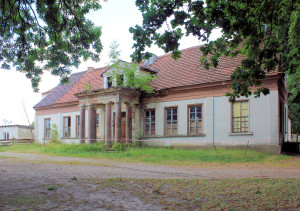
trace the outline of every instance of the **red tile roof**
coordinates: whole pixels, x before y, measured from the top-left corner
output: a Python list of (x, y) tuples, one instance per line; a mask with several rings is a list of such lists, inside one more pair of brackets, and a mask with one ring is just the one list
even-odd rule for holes
[[(208, 70), (201, 66), (199, 60), (202, 54), (200, 50), (200, 46), (197, 46), (182, 50), (181, 58), (176, 61), (171, 58), (171, 54), (167, 54), (159, 57), (155, 60), (153, 64), (147, 66), (139, 65), (153, 72), (156, 72), (157, 78), (149, 84), (155, 89), (159, 90), (168, 88), (210, 83), (227, 80), (230, 80), (230, 76), (236, 68), (241, 62), (244, 57), (240, 56), (232, 59), (228, 57), (222, 57), (217, 68), (212, 68)], [(70, 83), (63, 85), (59, 84), (50, 94), (41, 100), (34, 108), (49, 106), (54, 104), (74, 102), (79, 100), (73, 95), (84, 90), (84, 84), (91, 83), (93, 89), (98, 89), (103, 87), (103, 83), (101, 74), (106, 71), (109, 67), (104, 67), (70, 75)]]
[(84, 74), (81, 78), (65, 95), (56, 102), (57, 103), (62, 103), (78, 101), (78, 98), (73, 95), (76, 93), (81, 92), (85, 90), (85, 85), (88, 83), (92, 84), (91, 85), (91, 89), (99, 89), (103, 87), (103, 81), (102, 83), (103, 78), (100, 76), (102, 73), (108, 69), (108, 67), (102, 67), (104, 68), (99, 68), (88, 71)]
[(210, 83), (219, 81), (230, 80), (230, 76), (241, 62), (243, 58), (242, 55), (232, 59), (228, 57), (222, 57), (217, 68), (212, 68), (207, 70), (202, 66), (200, 64), (199, 59), (202, 55), (202, 52), (200, 50), (200, 46), (197, 46), (182, 50), (181, 58), (176, 61), (172, 58), (170, 53), (159, 57), (156, 60), (153, 64), (145, 67), (152, 70), (157, 71), (157, 78), (149, 84), (154, 88), (158, 90), (168, 88), (177, 87), (200, 84), (206, 83)]
[(97, 89), (102, 88), (102, 77), (100, 76), (104, 71), (108, 69), (108, 67), (102, 67), (104, 68), (100, 68), (94, 69), (90, 71), (86, 71), (78, 73), (75, 73), (70, 76), (70, 82), (67, 84), (59, 84), (55, 87), (51, 93), (42, 99), (39, 103), (34, 106), (34, 108), (36, 108), (54, 105), (55, 104), (73, 102), (78, 101), (78, 99), (73, 95), (76, 93), (84, 90), (86, 88), (83, 86), (89, 82), (92, 86), (92, 89)]

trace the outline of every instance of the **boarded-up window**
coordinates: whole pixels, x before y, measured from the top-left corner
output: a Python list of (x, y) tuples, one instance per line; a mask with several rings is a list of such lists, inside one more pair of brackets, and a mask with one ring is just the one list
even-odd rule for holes
[(202, 134), (203, 132), (202, 112), (202, 105), (192, 105), (194, 106), (189, 106), (189, 134)]
[(148, 136), (155, 135), (155, 110), (146, 110), (145, 113), (145, 127), (144, 132), (145, 136)]
[(233, 112), (232, 116), (233, 120), (232, 122), (233, 124), (232, 129), (233, 133), (239, 133), (248, 132), (249, 130), (249, 126), (248, 107), (248, 101), (239, 101), (241, 102), (237, 102), (233, 103), (233, 109), (232, 107)]
[(178, 131), (178, 125), (177, 116), (178, 118), (177, 112), (177, 108), (167, 108), (165, 113), (166, 115), (166, 125), (165, 127), (166, 135), (176, 135)]
[(71, 135), (71, 117), (64, 117), (64, 137), (70, 137)]
[(76, 137), (79, 137), (80, 129), (80, 116), (76, 116)]
[(49, 138), (50, 136), (50, 131), (51, 129), (50, 124), (51, 120), (52, 119), (48, 118), (44, 120), (44, 136), (45, 138)]

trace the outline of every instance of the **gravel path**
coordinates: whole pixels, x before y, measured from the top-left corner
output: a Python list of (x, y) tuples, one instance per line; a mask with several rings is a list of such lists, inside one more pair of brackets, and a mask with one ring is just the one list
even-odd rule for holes
[[(160, 207), (152, 204), (145, 204), (139, 198), (130, 196), (129, 192), (114, 190), (113, 187), (106, 189), (101, 189), (96, 185), (85, 180), (92, 178), (113, 178), (117, 177), (140, 178), (192, 179), (212, 179), (235, 178), (300, 178), (300, 163), (296, 162), (292, 165), (272, 167), (263, 165), (246, 164), (230, 165), (211, 167), (177, 167), (166, 165), (155, 165), (135, 163), (116, 162), (111, 160), (56, 156), (19, 153), (4, 152), (0, 152), (0, 210), (29, 209), (34, 209), (41, 210), (45, 209), (62, 210), (160, 210)], [(48, 186), (55, 185), (55, 191), (49, 191)], [(300, 160), (298, 156), (295, 160)]]

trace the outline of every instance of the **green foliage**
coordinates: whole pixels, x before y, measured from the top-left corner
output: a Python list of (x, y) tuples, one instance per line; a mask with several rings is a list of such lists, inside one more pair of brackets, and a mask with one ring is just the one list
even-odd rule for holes
[(19, 71), (25, 73), (26, 77), (31, 79), (33, 89), (38, 92), (38, 85), (41, 79), (41, 76), (44, 70), (49, 70), (54, 76), (60, 76), (62, 84), (69, 81), (68, 77), (71, 71), (71, 67), (78, 67), (82, 59), (85, 61), (90, 58), (94, 61), (99, 61), (99, 54), (103, 48), (100, 40), (101, 32), (101, 27), (97, 27), (89, 20), (85, 16), (92, 11), (99, 10), (101, 7), (98, 1), (76, 0), (77, 1), (59, 0), (54, 0), (50, 1), (46, 0), (12, 1), (0, 1), (1, 24), (0, 35), (0, 56), (1, 68), (6, 69), (10, 69), (12, 65)]
[(288, 92), (291, 94), (289, 98), (289, 113), (291, 117), (293, 134), (294, 133), (296, 133), (300, 134), (300, 71), (298, 71), (292, 76), (288, 75), (287, 77), (288, 87)]
[(61, 143), (60, 139), (59, 141), (58, 139), (58, 135), (57, 126), (56, 124), (52, 124), (51, 126), (50, 135), (50, 142), (53, 143)]
[(147, 143), (143, 141), (135, 141), (129, 146), (132, 148), (144, 148), (149, 147)]
[(91, 89), (92, 91), (92, 84), (89, 82), (88, 82), (82, 86), (84, 86), (84, 91), (88, 91), (88, 93)]
[(54, 185), (50, 185), (47, 189), (50, 191), (55, 190), (55, 189)]
[(138, 65), (133, 63), (123, 62), (119, 57), (120, 55), (119, 44), (115, 41), (114, 40), (110, 46), (110, 54), (109, 52), (110, 61), (109, 65), (110, 65), (111, 72), (107, 73), (110, 78), (110, 82), (115, 82), (117, 86), (126, 87), (137, 89), (139, 89), (148, 93), (152, 93), (153, 91), (152, 87), (149, 84), (149, 82), (155, 79), (156, 75), (148, 73), (149, 72), (141, 72)]
[[(136, 3), (143, 15), (143, 25), (130, 28), (130, 31), (133, 35), (135, 52), (131, 55), (133, 60), (139, 62), (145, 57), (149, 57), (149, 52), (145, 52), (145, 48), (155, 44), (166, 52), (171, 52), (174, 59), (180, 58), (179, 44), (179, 40), (184, 36), (192, 35), (198, 37), (198, 39), (207, 43), (199, 49), (203, 52), (203, 56), (199, 59), (205, 68), (216, 67), (220, 57), (224, 56), (233, 57), (240, 55), (244, 56), (242, 63), (231, 76), (232, 82), (232, 93), (226, 93), (230, 101), (233, 101), (241, 96), (247, 97), (252, 94), (259, 98), (260, 94), (269, 94), (269, 89), (262, 86), (262, 80), (266, 78), (266, 74), (278, 70), (287, 74), (291, 77), (296, 73), (300, 71), (300, 2), (289, 0), (282, 1), (268, 0), (238, 1), (216, 0), (209, 0), (205, 1), (199, 0), (180, 0), (176, 1), (170, 0), (160, 0), (156, 1), (142, 0), (137, 0)], [(214, 41), (209, 41), (213, 30), (219, 28), (222, 30), (222, 36), (218, 39)], [(161, 28), (166, 24), (169, 29), (164, 31)], [(251, 90), (251, 87), (259, 88), (255, 91)]]
[(119, 151), (125, 151), (127, 148), (126, 142), (125, 144), (122, 140), (121, 142), (114, 144), (112, 147), (113, 150), (121, 152)]

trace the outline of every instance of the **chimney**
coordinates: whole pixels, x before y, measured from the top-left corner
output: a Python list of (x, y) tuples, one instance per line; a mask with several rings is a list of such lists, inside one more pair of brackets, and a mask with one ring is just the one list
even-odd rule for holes
[(157, 57), (155, 54), (152, 54), (152, 57), (148, 58), (150, 59), (145, 59), (144, 66), (146, 66), (150, 65), (154, 63)]
[(87, 71), (92, 71), (94, 68), (95, 67), (88, 67)]

